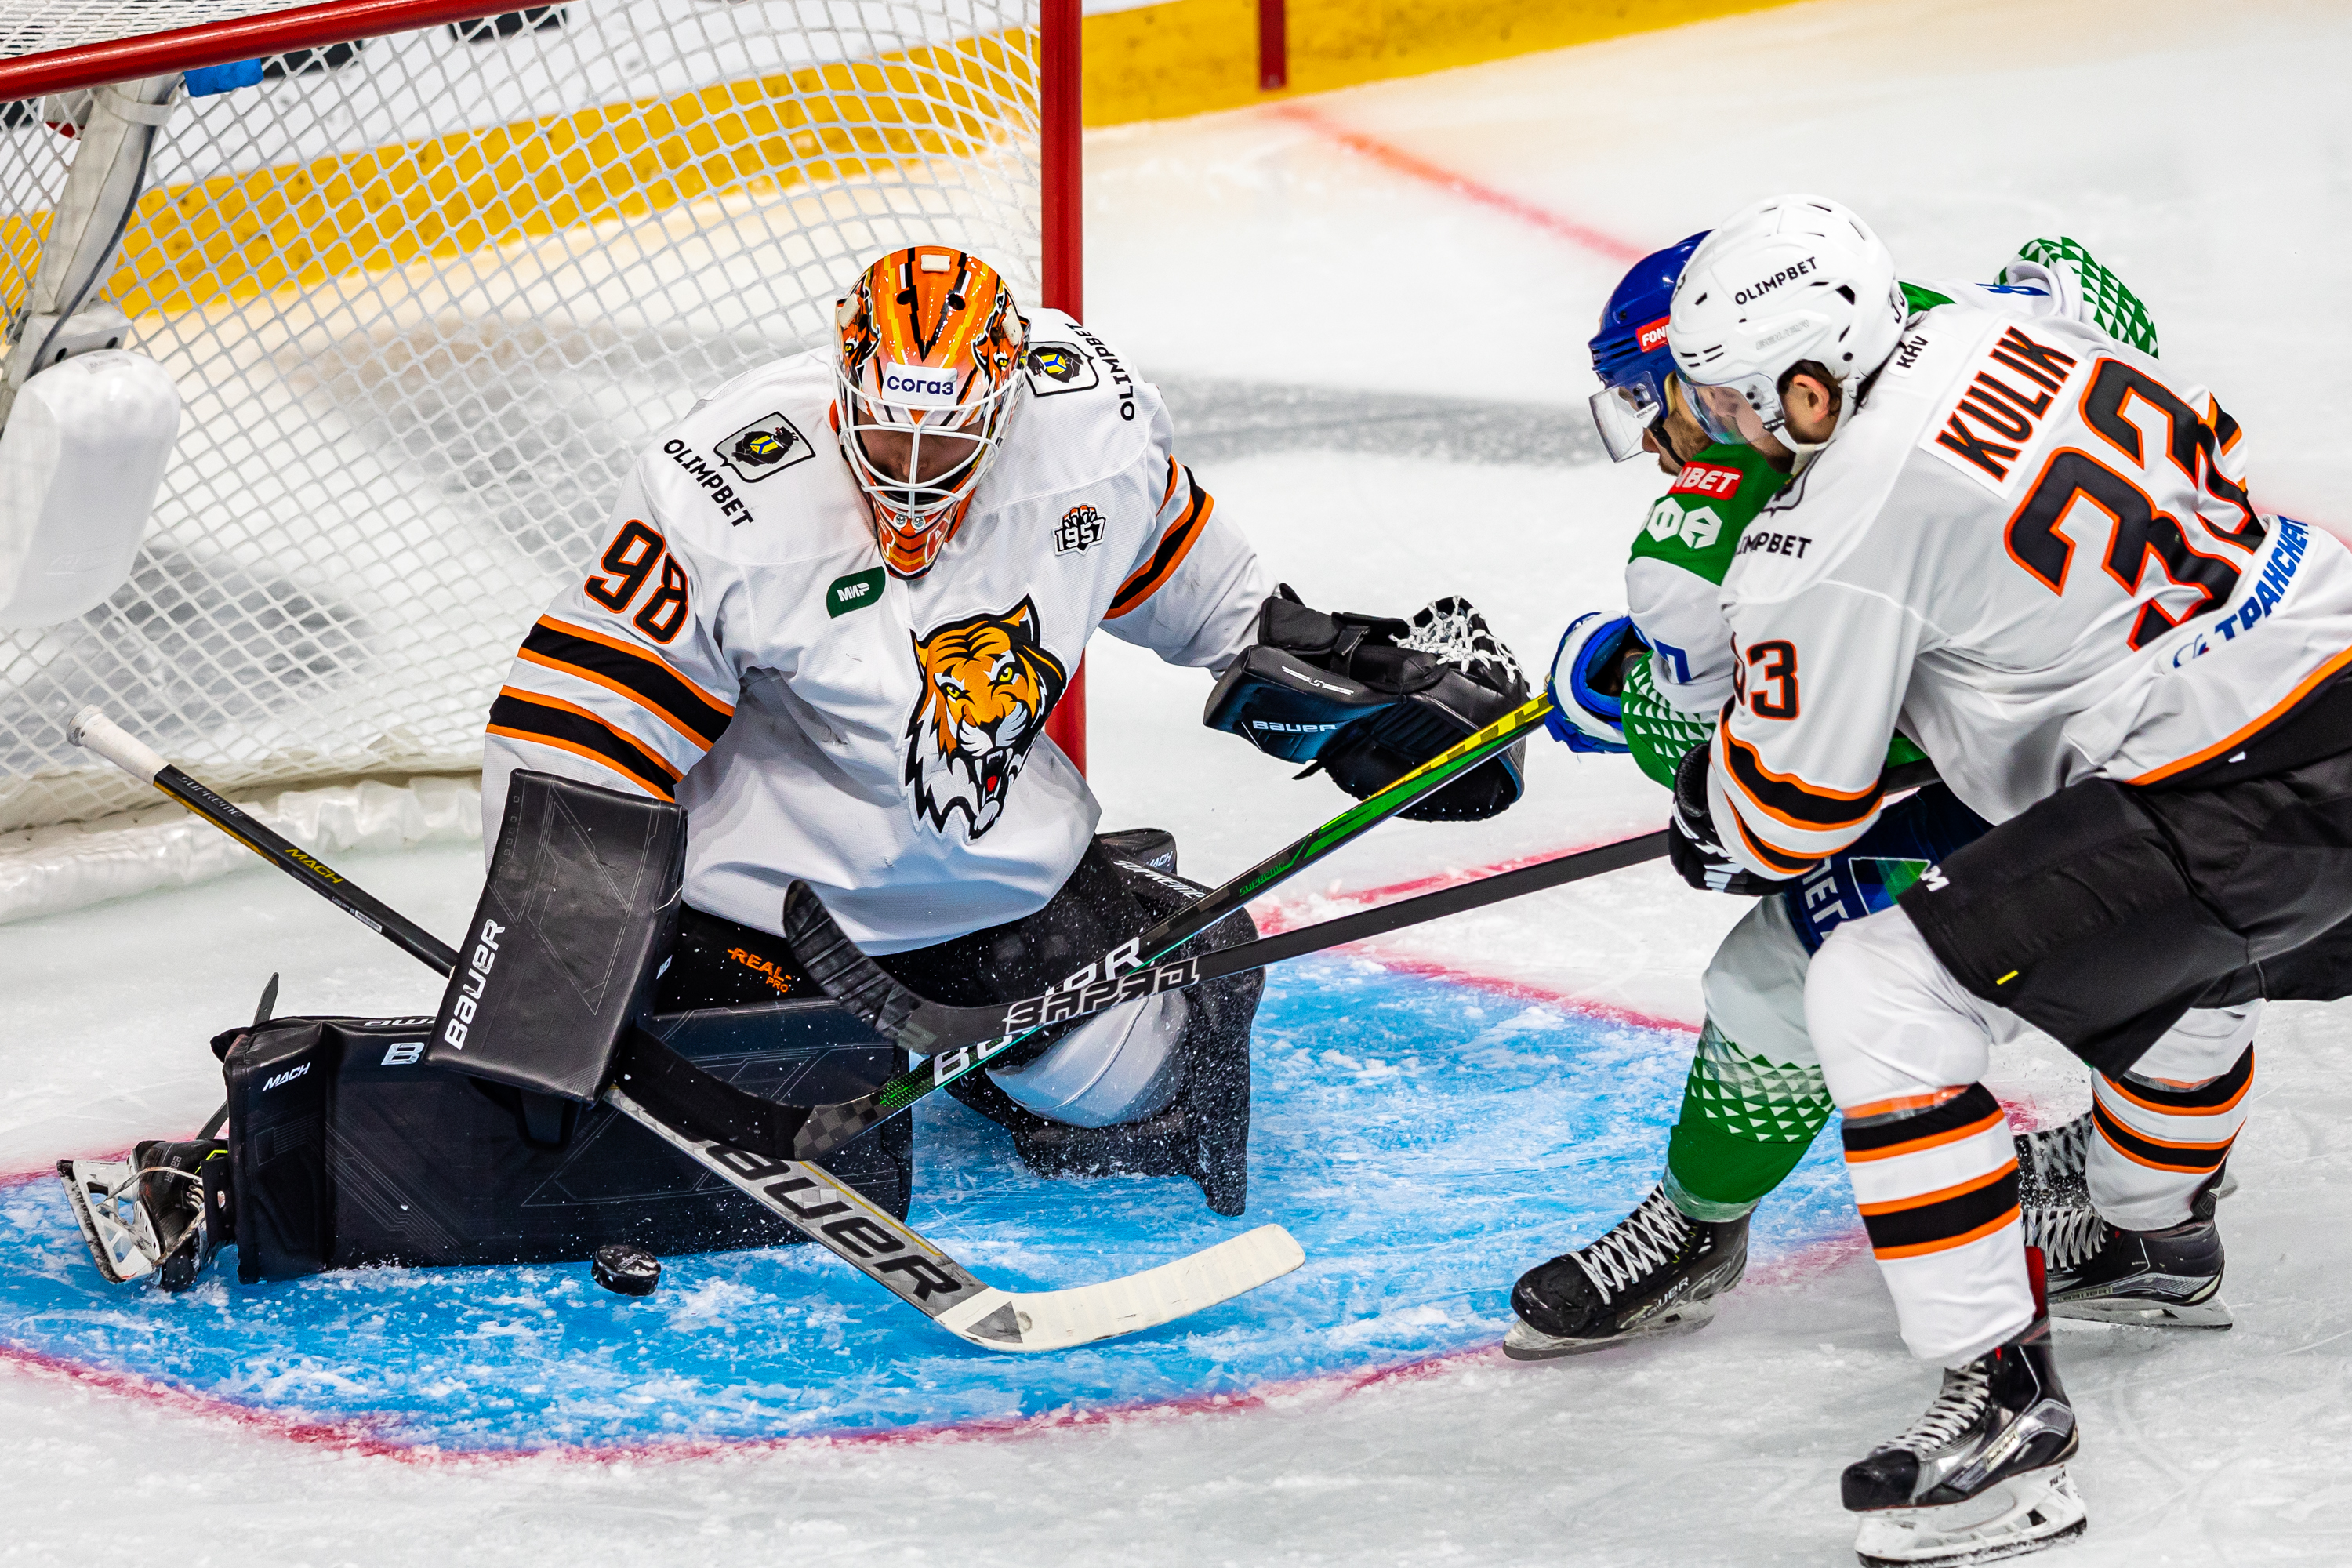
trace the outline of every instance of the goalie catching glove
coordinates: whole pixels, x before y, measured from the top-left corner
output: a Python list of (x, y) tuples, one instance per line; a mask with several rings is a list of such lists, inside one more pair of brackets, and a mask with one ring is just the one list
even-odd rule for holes
[[(1439, 598), (1407, 620), (1312, 610), (1286, 584), (1264, 603), (1255, 642), (1228, 667), (1207, 703), (1204, 724), (1242, 735), (1265, 752), (1327, 773), (1345, 792), (1363, 800), (1526, 701), (1527, 683), (1515, 657), (1465, 599)], [(1507, 809), (1522, 794), (1524, 744), (1520, 742), (1399, 814), (1416, 820), (1480, 820)]]

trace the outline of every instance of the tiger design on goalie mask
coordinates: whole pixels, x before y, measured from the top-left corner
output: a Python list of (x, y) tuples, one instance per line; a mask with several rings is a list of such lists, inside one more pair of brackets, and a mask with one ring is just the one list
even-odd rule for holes
[(1000, 818), (1007, 791), (1067, 684), (1066, 670), (1039, 639), (1034, 605), (1027, 598), (1008, 612), (981, 614), (948, 623), (910, 639), (923, 687), (908, 722), (904, 782), (911, 787), (917, 818), (945, 835), (951, 815), (963, 813), (969, 839), (979, 838)]

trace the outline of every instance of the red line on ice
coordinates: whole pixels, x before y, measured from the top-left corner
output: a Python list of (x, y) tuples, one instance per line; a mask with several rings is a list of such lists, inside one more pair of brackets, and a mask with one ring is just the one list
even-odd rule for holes
[[(262, 1409), (131, 1373), (86, 1365), (35, 1351), (0, 1346), (0, 1365), (129, 1398), (152, 1400), (179, 1414), (224, 1421), (285, 1440), (412, 1464), (499, 1465), (535, 1461), (604, 1463), (677, 1460), (819, 1447), (916, 1445), (982, 1438), (1019, 1438), (1056, 1431), (1264, 1408), (1277, 1400), (1316, 1396), (1346, 1397), (1398, 1382), (1416, 1382), (1473, 1363), (1509, 1365), (1495, 1342), (1384, 1365), (1260, 1385), (1246, 1392), (1196, 1394), (1011, 1418), (775, 1438), (686, 1438), (506, 1450), (447, 1449), (383, 1435), (397, 1417), (320, 1420)], [(1697, 1026), (1591, 999), (1543, 983), (1488, 974), (1393, 952), (1361, 953), (1383, 967), (1634, 1026), (1688, 1034)], [(1754, 1285), (1801, 1287), (1861, 1259), (1868, 1251), (1858, 1225), (1851, 1233), (1827, 1237), (1761, 1263), (1750, 1275)], [(1371, 902), (1460, 883), (1551, 857), (1533, 855), (1349, 892), (1349, 901)], [(1302, 923), (1278, 906), (1259, 914), (1262, 929), (1272, 931)], [(2044, 1120), (2030, 1101), (2006, 1104), (2016, 1121), (2031, 1127)], [(51, 1170), (0, 1175), (0, 1186), (44, 1179)]]
[(1466, 175), (1447, 169), (1366, 133), (1336, 123), (1312, 109), (1295, 102), (1268, 109), (1267, 114), (1295, 121), (1395, 172), (1453, 193), (1467, 200), (1504, 213), (1614, 262), (1628, 263), (1640, 258), (1646, 251), (1605, 232), (1565, 217)]

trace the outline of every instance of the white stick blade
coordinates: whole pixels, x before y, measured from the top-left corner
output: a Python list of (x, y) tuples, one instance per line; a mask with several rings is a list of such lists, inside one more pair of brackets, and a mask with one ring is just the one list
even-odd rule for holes
[(968, 1342), (992, 1351), (1052, 1352), (1143, 1331), (1214, 1306), (1288, 1273), (1305, 1262), (1304, 1250), (1283, 1226), (1268, 1225), (1159, 1268), (1088, 1286), (1034, 1294), (995, 1293), (957, 1304), (936, 1321)]

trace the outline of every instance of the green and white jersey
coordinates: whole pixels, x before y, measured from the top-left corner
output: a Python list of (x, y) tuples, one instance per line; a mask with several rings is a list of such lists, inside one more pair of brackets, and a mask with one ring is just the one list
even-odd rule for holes
[(1652, 653), (1628, 672), (1622, 711), (1623, 731), (1637, 763), (1649, 776), (1669, 785), (1679, 758), (1711, 731), (1712, 721), (1732, 692), (1732, 649), (1718, 602), (1721, 580), (1744, 545), (1749, 523), (1789, 479), (1745, 443), (1712, 445), (1685, 467), (1653, 506), (1634, 542), (1626, 573), (1628, 613)]

